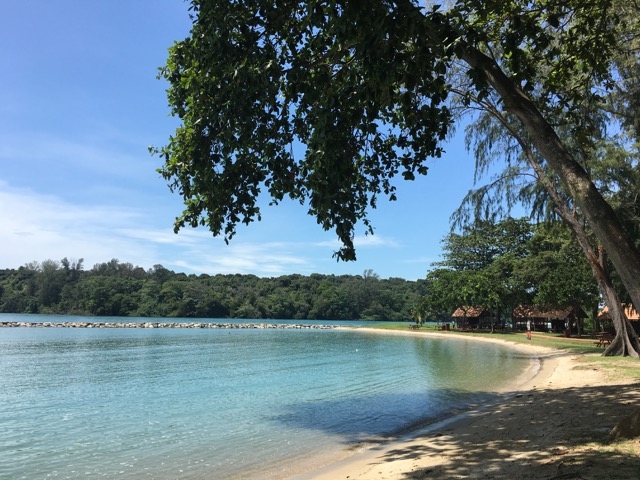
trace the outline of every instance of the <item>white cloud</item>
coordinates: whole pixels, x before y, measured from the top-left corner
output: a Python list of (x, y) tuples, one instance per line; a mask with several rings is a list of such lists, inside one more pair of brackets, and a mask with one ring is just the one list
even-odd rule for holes
[(306, 250), (300, 243), (273, 242), (261, 244), (232, 242), (228, 245), (217, 239), (211, 239), (211, 241), (193, 244), (180, 254), (181, 259), (175, 261), (174, 265), (183, 269), (198, 273), (240, 273), (275, 276), (295, 272), (311, 270), (311, 260), (300, 252)]
[(0, 223), (3, 227), (0, 231), (0, 265), (4, 268), (15, 268), (28, 262), (49, 259), (59, 260), (64, 257), (83, 258), (88, 266), (115, 258), (123, 254), (130, 254), (142, 258), (147, 257), (146, 252), (116, 231), (123, 225), (132, 225), (140, 220), (136, 212), (105, 206), (81, 206), (68, 203), (55, 196), (38, 194), (28, 190), (11, 189), (5, 182), (0, 182)]
[(379, 235), (363, 235), (361, 236), (356, 236), (354, 239), (354, 244), (356, 248), (365, 247), (399, 247), (400, 245), (395, 239), (386, 237)]
[(159, 245), (172, 245), (184, 247), (188, 247), (210, 239), (211, 235), (204, 231), (186, 230), (181, 230), (179, 234), (175, 234), (172, 229), (161, 230), (130, 228), (120, 228), (120, 233), (130, 238)]
[(129, 208), (117, 208), (100, 205), (75, 205), (51, 195), (42, 195), (29, 190), (13, 189), (0, 180), (0, 223), (4, 226), (0, 231), (0, 268), (16, 268), (29, 262), (48, 259), (59, 260), (64, 257), (85, 259), (86, 268), (115, 258), (147, 269), (158, 263), (170, 269), (192, 273), (253, 273), (257, 275), (277, 275), (295, 272), (313, 271), (312, 260), (309, 255), (311, 245), (297, 242), (238, 243), (234, 241), (228, 245), (205, 230), (184, 229), (177, 236), (170, 228), (155, 229), (142, 225), (148, 213)]

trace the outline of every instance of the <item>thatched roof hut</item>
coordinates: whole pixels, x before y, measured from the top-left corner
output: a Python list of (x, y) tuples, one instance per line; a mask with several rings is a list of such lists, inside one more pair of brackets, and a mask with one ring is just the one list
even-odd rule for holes
[[(640, 334), (640, 313), (634, 308), (632, 304), (622, 304), (624, 314), (631, 323), (637, 333)], [(608, 306), (605, 305), (601, 310), (598, 315), (598, 319), (603, 325), (604, 330), (609, 330), (613, 331), (613, 326), (610, 322), (612, 321), (609, 311)]]
[(481, 306), (461, 306), (455, 310), (451, 316), (453, 320), (458, 328), (478, 328), (485, 319), (490, 323), (493, 316), (491, 311)]
[[(640, 315), (633, 306), (632, 304), (622, 304), (624, 313), (628, 320), (632, 321), (632, 322), (636, 321), (640, 321)], [(600, 320), (611, 320), (611, 315), (610, 317), (608, 306), (605, 305), (599, 313), (597, 318)]]

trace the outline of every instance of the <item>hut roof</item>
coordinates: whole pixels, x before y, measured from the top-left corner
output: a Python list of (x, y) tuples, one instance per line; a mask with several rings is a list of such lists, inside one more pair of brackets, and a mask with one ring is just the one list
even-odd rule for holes
[(530, 305), (519, 305), (513, 310), (512, 317), (515, 318), (529, 318), (554, 319), (565, 319), (572, 316), (576, 318), (587, 318), (587, 315), (581, 307), (554, 308), (550, 307), (546, 308), (541, 308)]
[[(640, 315), (637, 311), (632, 304), (622, 304), (624, 313), (628, 320), (633, 321), (640, 321)], [(598, 319), (603, 320), (610, 320), (611, 318), (608, 311), (608, 306), (605, 305), (598, 315)]]
[(466, 317), (469, 318), (473, 318), (490, 315), (490, 313), (485, 307), (479, 306), (462, 306), (455, 310), (451, 317), (458, 318), (462, 318)]

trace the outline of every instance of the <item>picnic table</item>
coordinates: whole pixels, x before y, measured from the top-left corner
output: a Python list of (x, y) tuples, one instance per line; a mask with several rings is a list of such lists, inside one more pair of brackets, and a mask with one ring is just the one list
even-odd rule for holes
[(600, 333), (596, 334), (596, 341), (593, 343), (598, 347), (604, 347), (610, 345), (614, 337), (613, 335), (609, 333), (603, 332), (604, 333)]
[(409, 324), (409, 329), (416, 330), (420, 328), (420, 325), (416, 324)]

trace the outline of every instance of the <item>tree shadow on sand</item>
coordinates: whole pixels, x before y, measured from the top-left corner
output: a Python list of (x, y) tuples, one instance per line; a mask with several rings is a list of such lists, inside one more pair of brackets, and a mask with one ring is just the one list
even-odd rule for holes
[[(466, 478), (512, 478), (515, 461), (519, 478), (554, 479), (566, 478), (585, 479), (621, 479), (640, 478), (640, 459), (635, 451), (626, 451), (608, 446), (604, 438), (614, 425), (637, 407), (639, 398), (638, 385), (570, 388), (519, 393), (504, 404), (469, 414), (465, 420), (469, 428), (457, 429), (444, 427), (417, 437), (424, 440), (406, 448), (398, 448), (387, 451), (383, 458), (385, 462), (429, 456), (437, 457), (446, 454), (453, 458), (429, 468), (416, 469), (397, 478), (401, 479)], [(486, 429), (491, 429), (491, 441), (486, 441)]]

